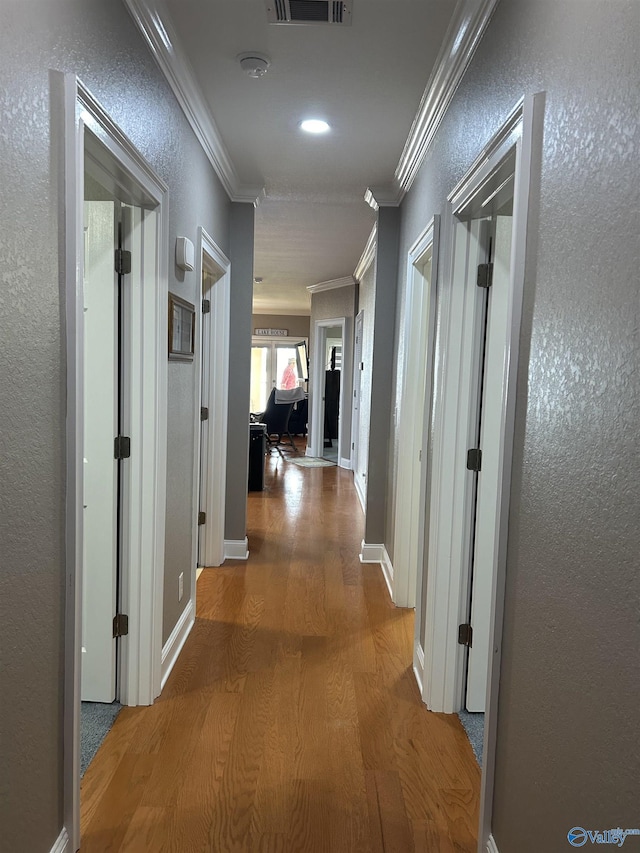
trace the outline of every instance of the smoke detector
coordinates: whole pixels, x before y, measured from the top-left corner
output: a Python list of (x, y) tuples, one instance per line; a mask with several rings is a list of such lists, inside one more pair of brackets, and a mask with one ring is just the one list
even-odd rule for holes
[(255, 52), (249, 52), (238, 55), (237, 59), (243, 71), (251, 78), (258, 79), (264, 76), (270, 67), (271, 61), (266, 55)]

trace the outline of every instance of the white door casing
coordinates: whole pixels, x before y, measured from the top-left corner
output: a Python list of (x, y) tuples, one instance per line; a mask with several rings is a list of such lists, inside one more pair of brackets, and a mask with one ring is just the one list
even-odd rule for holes
[(52, 87), (61, 118), (63, 170), (65, 181), (63, 212), (66, 297), (67, 413), (66, 541), (67, 561), (65, 647), (64, 754), (63, 808), (72, 849), (79, 848), (80, 691), (82, 610), (84, 389), (83, 244), (84, 169), (87, 156), (111, 181), (113, 194), (133, 207), (128, 249), (132, 251), (131, 287), (125, 288), (126, 298), (128, 379), (123, 390), (123, 406), (131, 444), (131, 456), (128, 461), (123, 543), (122, 607), (129, 617), (129, 634), (120, 641), (120, 697), (125, 705), (151, 704), (160, 691), (162, 639), (162, 596), (166, 495), (167, 335), (168, 189), (75, 75), (52, 73)]
[[(306, 455), (314, 457), (323, 457), (324, 423), (324, 405), (325, 355), (327, 330), (334, 327), (340, 327), (343, 344), (343, 361), (341, 375), (339, 410), (341, 414), (341, 422), (345, 404), (345, 394), (350, 394), (350, 379), (352, 368), (353, 347), (352, 336), (352, 318), (341, 317), (316, 321), (314, 325), (312, 344), (310, 382), (310, 432)], [(338, 465), (345, 468), (350, 468), (350, 456), (344, 457), (344, 447), (342, 422), (338, 439)]]
[[(198, 231), (198, 281), (204, 282), (203, 270), (208, 270), (207, 285), (201, 285), (202, 297), (210, 301), (210, 312), (204, 315), (198, 305), (196, 336), (200, 350), (195, 373), (197, 410), (204, 406), (208, 408), (208, 418), (201, 423), (196, 417), (194, 473), (192, 569), (192, 600), (195, 604), (196, 566), (218, 566), (224, 561), (224, 542), (229, 356), (230, 261), (201, 226)], [(205, 511), (207, 522), (198, 529), (198, 511)]]
[(466, 461), (461, 431), (468, 430), (473, 414), (473, 393), (463, 383), (472, 381), (467, 368), (472, 349), (467, 345), (463, 358), (459, 358), (465, 332), (475, 308), (475, 283), (469, 288), (469, 268), (480, 256), (473, 205), (489, 204), (483, 216), (491, 216), (490, 196), (506, 179), (513, 182), (513, 233), (508, 292), (502, 332), (503, 369), (500, 404), (500, 461), (499, 492), (495, 509), (496, 532), (489, 635), (491, 652), (488, 676), (478, 850), (485, 850), (491, 833), (500, 666), (511, 469), (521, 315), (524, 283), (529, 195), (534, 169), (540, 159), (544, 121), (544, 94), (527, 95), (510, 114), (448, 198), (454, 232), (451, 281), (440, 293), (433, 429), (432, 493), (429, 532), (424, 680), (424, 699), (431, 710), (452, 713), (461, 709), (465, 675), (463, 647), (458, 644), (458, 626), (464, 619), (468, 604), (468, 491), (465, 487)]
[(437, 240), (439, 220), (436, 216), (424, 230), (409, 252), (407, 264), (407, 287), (403, 383), (399, 414), (398, 469), (396, 491), (393, 560), (393, 601), (397, 606), (416, 607), (417, 587), (422, 574), (429, 445), (429, 428), (431, 408), (431, 378), (435, 329), (435, 281), (437, 273)]

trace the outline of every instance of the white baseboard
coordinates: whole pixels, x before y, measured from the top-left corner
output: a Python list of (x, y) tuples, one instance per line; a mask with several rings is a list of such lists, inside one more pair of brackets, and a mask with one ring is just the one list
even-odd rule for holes
[(360, 561), (363, 563), (378, 563), (381, 565), (383, 576), (388, 587), (390, 596), (393, 597), (393, 566), (384, 544), (371, 544), (367, 543), (363, 540), (361, 546)]
[(70, 840), (66, 828), (63, 827), (61, 833), (51, 850), (51, 853), (71, 853), (70, 846)]
[(338, 464), (339, 466), (340, 467), (347, 470), (351, 470), (351, 459), (349, 458), (345, 458), (341, 457)]
[(413, 666), (413, 670), (419, 689), (421, 697), (423, 695), (424, 673), (424, 651), (418, 642), (414, 643)]
[(243, 540), (224, 540), (224, 559), (247, 560), (249, 556), (248, 543), (248, 539), (246, 536)]
[(314, 456), (311, 450), (311, 448), (309, 444), (308, 444), (305, 451), (305, 456), (307, 456), (313, 458), (314, 458)]
[(365, 495), (363, 486), (362, 479), (357, 472), (354, 472), (354, 484), (357, 495), (362, 508), (363, 512), (366, 512), (365, 505)]
[(166, 682), (176, 662), (184, 644), (195, 622), (195, 613), (193, 601), (190, 601), (181, 616), (162, 650), (161, 661), (161, 689), (164, 688)]
[(204, 567), (198, 567), (196, 570), (196, 581), (198, 580), (204, 569)]
[(490, 835), (487, 844), (487, 853), (499, 853), (496, 843), (492, 835)]

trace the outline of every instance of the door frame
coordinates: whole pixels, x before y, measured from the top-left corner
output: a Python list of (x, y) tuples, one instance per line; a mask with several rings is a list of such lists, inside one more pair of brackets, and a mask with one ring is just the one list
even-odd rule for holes
[[(432, 507), (429, 530), (424, 686), (423, 699), (431, 710), (452, 713), (461, 710), (465, 672), (464, 647), (458, 644), (458, 625), (466, 620), (468, 587), (469, 487), (466, 468), (466, 445), (473, 414), (471, 359), (473, 346), (471, 331), (476, 299), (475, 271), (471, 267), (469, 227), (459, 221), (465, 207), (480, 193), (507, 158), (514, 157), (513, 237), (502, 382), (501, 425), (501, 463), (499, 497), (495, 512), (496, 542), (491, 631), (493, 653), (488, 675), (478, 851), (485, 851), (490, 844), (506, 563), (510, 489), (516, 401), (516, 389), (525, 270), (527, 226), (532, 171), (540, 156), (543, 122), (544, 94), (528, 95), (520, 101), (448, 197), (453, 243), (448, 287), (442, 292), (439, 312), (433, 429)], [(465, 269), (464, 282), (455, 277), (455, 270)]]
[[(206, 437), (208, 463), (203, 490), (207, 496), (207, 519), (203, 527), (203, 540), (204, 566), (219, 566), (224, 560), (224, 535), (226, 491), (229, 367), (229, 327), (231, 262), (201, 225), (198, 229), (198, 250), (197, 275), (200, 300), (205, 298), (202, 288), (203, 273), (205, 268), (205, 254), (212, 261), (220, 275), (209, 291), (210, 309), (208, 324), (204, 322), (201, 304), (196, 308), (196, 337), (199, 352), (196, 359), (195, 382), (196, 413), (201, 411), (203, 372), (206, 380), (209, 417), (204, 423), (195, 417), (194, 448), (194, 476), (191, 599), (195, 608), (196, 590), (196, 569), (199, 564), (198, 531), (198, 515), (200, 508), (202, 471), (201, 444), (203, 424)], [(209, 370), (205, 371), (204, 358), (210, 358)], [(208, 510), (212, 506), (218, 510), (214, 513)]]
[(341, 373), (339, 407), (338, 466), (349, 469), (351, 465), (350, 456), (343, 458), (343, 434), (345, 406), (345, 393), (350, 377), (353, 350), (350, 332), (352, 326), (347, 317), (315, 320), (313, 330), (313, 351), (311, 357), (312, 368), (310, 393), (311, 421), (310, 441), (305, 455), (318, 458), (323, 457), (324, 443), (324, 383), (327, 330), (333, 327), (341, 327), (343, 355)]
[(66, 480), (66, 572), (63, 797), (64, 818), (72, 850), (80, 848), (80, 674), (82, 610), (83, 494), (82, 466), (83, 452), (83, 224), (85, 133), (98, 142), (110, 164), (117, 164), (118, 175), (113, 178), (140, 194), (141, 206), (151, 211), (143, 220), (141, 268), (154, 270), (152, 274), (141, 278), (141, 288), (132, 289), (130, 400), (135, 402), (130, 413), (133, 450), (131, 461), (126, 564), (134, 558), (140, 570), (123, 576), (123, 596), (129, 617), (129, 635), (123, 639), (120, 660), (120, 699), (127, 705), (151, 704), (161, 690), (162, 612), (166, 489), (167, 411), (167, 382), (168, 188), (75, 74), (52, 73), (61, 91), (63, 123), (64, 217), (63, 250), (64, 254), (67, 381)]
[[(426, 508), (433, 363), (435, 330), (439, 228), (440, 218), (436, 215), (431, 220), (410, 249), (407, 258), (403, 373), (398, 441), (400, 448), (396, 489), (394, 534), (392, 598), (397, 607), (415, 607), (417, 600), (418, 567), (423, 561), (426, 518)], [(416, 388), (417, 377), (413, 371), (417, 355), (426, 349), (424, 404), (421, 435), (417, 435), (416, 418), (418, 414)], [(425, 298), (425, 280), (420, 268), (431, 249), (431, 273), (426, 298), (428, 305), (427, 326), (416, 331), (412, 321), (422, 313), (421, 307)], [(418, 443), (420, 450), (420, 459), (408, 458), (409, 444), (414, 449)], [(415, 540), (417, 544), (417, 558), (414, 565), (408, 558)], [(417, 485), (418, 498), (415, 502), (415, 485), (416, 471), (419, 481)]]

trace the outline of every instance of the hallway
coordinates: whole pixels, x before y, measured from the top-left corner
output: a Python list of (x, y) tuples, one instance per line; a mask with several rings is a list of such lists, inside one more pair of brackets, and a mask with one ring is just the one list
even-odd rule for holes
[(197, 621), (161, 697), (149, 708), (124, 708), (82, 782), (82, 853), (113, 851), (209, 851), (362, 853), (424, 851), (431, 853), (470, 853), (476, 850), (480, 773), (458, 717), (430, 714), (420, 701), (411, 666), (413, 612), (392, 606), (379, 567), (358, 562), (363, 520), (350, 472), (337, 468), (303, 469), (273, 453), (267, 460), (266, 491), (249, 493), (248, 509), (250, 560), (204, 571), (198, 581)]

